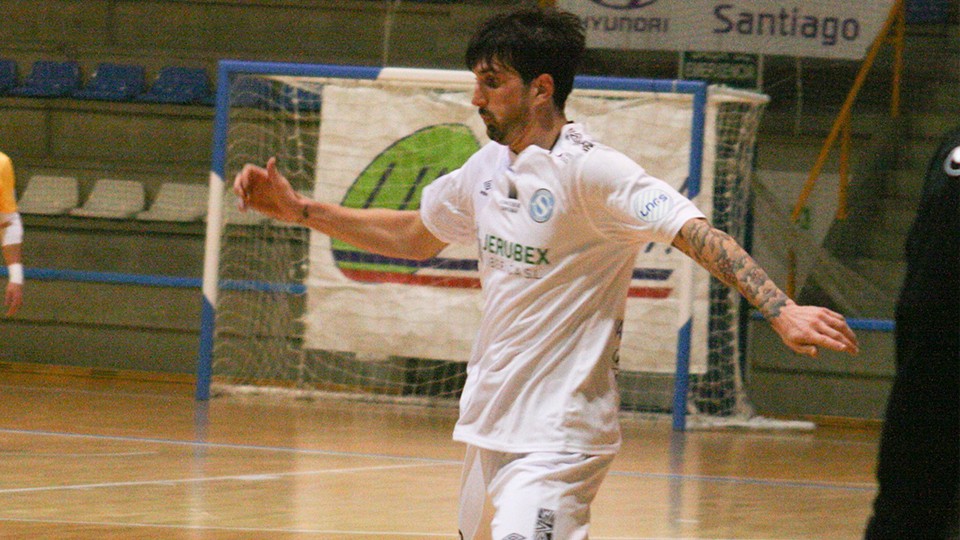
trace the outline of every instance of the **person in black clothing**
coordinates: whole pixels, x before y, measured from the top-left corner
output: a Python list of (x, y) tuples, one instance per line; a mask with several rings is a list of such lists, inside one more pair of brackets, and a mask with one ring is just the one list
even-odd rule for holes
[(896, 372), (887, 407), (878, 456), (877, 473), (879, 489), (865, 534), (865, 540), (957, 539), (960, 520), (958, 497), (960, 490), (960, 384), (960, 248), (960, 203), (960, 129), (959, 125), (944, 138), (929, 166), (918, 211), (906, 243), (907, 270), (896, 308)]

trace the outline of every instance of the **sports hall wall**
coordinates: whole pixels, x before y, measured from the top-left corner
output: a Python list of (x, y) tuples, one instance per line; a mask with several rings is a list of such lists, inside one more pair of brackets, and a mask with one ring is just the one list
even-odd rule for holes
[[(205, 68), (213, 84), (218, 59), (232, 59), (446, 68), (459, 69), (469, 30), (490, 13), (518, 4), (507, 0), (448, 2), (353, 0), (0, 0), (0, 59), (14, 59), (22, 81), (37, 60), (77, 61), (86, 80), (100, 62), (143, 65), (149, 81), (168, 65)], [(195, 370), (201, 295), (197, 287), (131, 282), (123, 277), (130, 274), (198, 278), (202, 272), (204, 223), (165, 223), (58, 216), (25, 216), (24, 260), (27, 267), (86, 271), (75, 280), (28, 279), (24, 308), (14, 319), (0, 319), (0, 369), (21, 369), (26, 365), (73, 366), (106, 377), (133, 371), (160, 374), (171, 380), (187, 381)], [(20, 191), (31, 176), (41, 174), (77, 177), (83, 199), (99, 178), (136, 180), (144, 185), (149, 202), (164, 182), (207, 183), (214, 109), (208, 103), (178, 104), (0, 96), (0, 149), (13, 159)], [(799, 362), (782, 348), (763, 323), (751, 323), (751, 393), (762, 411), (772, 414), (810, 414), (879, 418), (892, 374), (892, 336), (887, 332), (860, 331), (865, 351), (856, 361), (828, 355), (819, 362)], [(772, 98), (761, 132), (757, 169), (803, 172), (809, 168), (860, 66), (849, 62), (805, 61), (801, 70), (795, 58), (769, 58), (763, 79), (776, 83), (764, 89)], [(882, 161), (880, 153), (904, 127), (888, 118), (890, 59), (883, 55), (858, 103), (854, 132), (854, 175), (868, 180)], [(591, 74), (667, 78), (677, 77), (677, 54), (663, 52), (590, 51), (586, 68)], [(924, 58), (941, 49), (938, 35), (918, 28), (921, 43), (907, 62), (925, 66)], [(925, 87), (943, 74), (936, 66), (915, 67), (914, 85)], [(813, 289), (811, 298), (830, 305), (831, 298)], [(915, 146), (922, 154), (928, 141), (921, 139)], [(831, 157), (827, 170), (836, 170), (837, 160)]]

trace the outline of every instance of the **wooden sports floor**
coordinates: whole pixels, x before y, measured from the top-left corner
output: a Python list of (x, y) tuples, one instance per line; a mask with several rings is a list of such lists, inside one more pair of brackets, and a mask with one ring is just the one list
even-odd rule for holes
[[(139, 538), (160, 539), (457, 539), (457, 496), (462, 446), (449, 440), (455, 411), (324, 400), (302, 401), (260, 396), (219, 397), (198, 405), (188, 384), (150, 384), (83, 376), (15, 373), (0, 372), (0, 539), (74, 539)], [(859, 539), (875, 492), (873, 473), (878, 433), (875, 428), (819, 428), (811, 432), (774, 432), (726, 430), (672, 433), (667, 420), (626, 419), (624, 446), (594, 504), (592, 540), (678, 539)]]

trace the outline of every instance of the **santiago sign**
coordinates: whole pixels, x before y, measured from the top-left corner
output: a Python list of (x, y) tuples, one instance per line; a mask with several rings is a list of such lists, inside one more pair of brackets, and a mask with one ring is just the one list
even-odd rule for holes
[(558, 7), (578, 15), (587, 31), (587, 45), (591, 48), (694, 51), (708, 51), (861, 60), (882, 27), (893, 5), (893, 0), (756, 0), (725, 1), (711, 0), (557, 0)]

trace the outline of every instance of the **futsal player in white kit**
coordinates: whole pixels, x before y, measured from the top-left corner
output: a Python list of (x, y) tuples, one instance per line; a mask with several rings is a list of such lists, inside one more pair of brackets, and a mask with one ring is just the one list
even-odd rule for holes
[(795, 305), (731, 237), (711, 226), (691, 201), (620, 153), (591, 138), (580, 125), (568, 121), (563, 109), (584, 49), (584, 34), (576, 16), (552, 9), (525, 9), (495, 16), (481, 26), (469, 44), (466, 59), (477, 80), (473, 99), (492, 139), (458, 169), (424, 188), (420, 210), (354, 209), (312, 200), (295, 193), (270, 159), (265, 168), (249, 164), (237, 175), (233, 186), (243, 205), (284, 221), (295, 221), (361, 248), (387, 256), (423, 259), (434, 256), (449, 243), (478, 244), (484, 303), (482, 321), (467, 372), (454, 439), (467, 444), (461, 489), (459, 524), (462, 538), (504, 540), (575, 540), (588, 538), (591, 504), (621, 442), (616, 374), (617, 354), (632, 268), (640, 247), (652, 241), (672, 244), (745, 296), (764, 315), (790, 349), (814, 357), (818, 347), (857, 353), (857, 340), (841, 315), (820, 307)]

